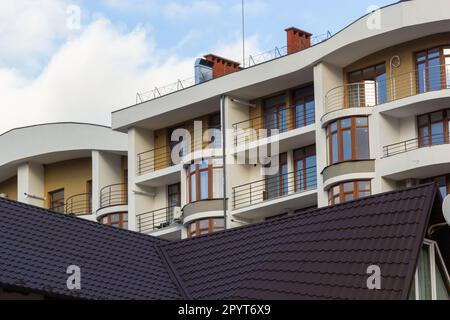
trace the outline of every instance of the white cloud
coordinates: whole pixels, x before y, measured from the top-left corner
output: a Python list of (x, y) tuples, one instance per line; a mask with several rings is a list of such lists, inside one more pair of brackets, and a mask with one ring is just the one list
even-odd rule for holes
[[(195, 56), (180, 56), (176, 54), (177, 50), (161, 50), (156, 44), (152, 36), (150, 28), (138, 27), (130, 31), (122, 26), (113, 25), (108, 19), (100, 18), (85, 26), (78, 32), (70, 36), (60, 35), (58, 30), (48, 30), (49, 26), (42, 27), (36, 35), (42, 40), (49, 40), (46, 44), (34, 42), (24, 48), (16, 47), (3, 54), (12, 55), (14, 51), (19, 56), (31, 55), (35, 52), (43, 52), (49, 56), (41, 71), (33, 78), (23, 70), (8, 66), (0, 66), (0, 133), (16, 127), (41, 123), (64, 121), (77, 121), (110, 125), (111, 111), (135, 104), (136, 92), (144, 91), (193, 76)], [(241, 42), (237, 36), (229, 41), (218, 40), (216, 48), (212, 52), (233, 59), (240, 60), (241, 50)], [(247, 52), (259, 52), (258, 38), (252, 37), (247, 40)], [(25, 38), (33, 34), (28, 25), (23, 36), (16, 29), (17, 36)], [(195, 36), (195, 33), (187, 33), (185, 38), (177, 45), (182, 46), (184, 42)], [(50, 10), (46, 20), (50, 20), (59, 15)], [(58, 37), (62, 39), (58, 45), (55, 41)], [(45, 4), (54, 2), (43, 0)], [(23, 1), (27, 6), (29, 1)]]
[(0, 66), (13, 65), (19, 65), (24, 68), (34, 71), (39, 68), (43, 60), (54, 51), (59, 42), (67, 37), (70, 32), (66, 27), (67, 14), (66, 10), (69, 4), (66, 0), (57, 1), (53, 0), (15, 0), (13, 1), (0, 1), (0, 49)]
[(110, 111), (134, 104), (136, 90), (140, 88), (151, 88), (159, 84), (173, 81), (175, 75), (189, 77), (193, 71), (193, 58), (178, 59), (174, 56), (161, 65), (157, 64), (164, 59), (157, 55), (153, 42), (145, 29), (138, 28), (128, 33), (122, 33), (106, 20), (99, 20), (84, 29), (78, 38), (70, 40), (56, 52), (43, 72), (35, 79), (28, 81), (15, 70), (7, 69), (0, 69), (0, 108), (3, 115), (0, 119), (0, 132), (14, 127), (45, 122), (66, 121), (82, 121), (110, 125)]

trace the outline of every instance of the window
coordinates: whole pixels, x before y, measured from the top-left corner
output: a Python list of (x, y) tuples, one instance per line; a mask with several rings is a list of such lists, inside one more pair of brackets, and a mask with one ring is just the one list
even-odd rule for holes
[(418, 93), (421, 93), (438, 90), (446, 88), (450, 88), (450, 48), (445, 47), (443, 48), (437, 48), (429, 49), (416, 53), (417, 84)]
[(315, 102), (311, 87), (306, 89), (302, 89), (295, 91), (294, 96), (294, 101), (295, 123), (295, 128), (301, 128), (309, 125), (315, 123)]
[(264, 112), (265, 128), (270, 131), (267, 134), (271, 134), (270, 130), (274, 129), (278, 129), (280, 133), (288, 131), (288, 110), (286, 107), (285, 95), (280, 95), (275, 97), (264, 100)]
[(115, 213), (117, 214), (112, 214), (105, 216), (101, 219), (102, 224), (108, 225), (122, 229), (128, 229), (128, 214), (126, 213)]
[(199, 220), (190, 224), (188, 227), (188, 236), (191, 238), (198, 236), (214, 233), (215, 232), (224, 230), (224, 219), (222, 218), (211, 218), (209, 219)]
[(434, 145), (438, 145), (450, 142), (450, 109), (446, 109), (448, 110), (439, 111), (423, 115), (417, 117), (418, 126), (419, 146), (424, 147)]
[(279, 167), (278, 174), (266, 177), (266, 191), (264, 197), (265, 200), (272, 199), (281, 196), (288, 195), (288, 174), (287, 157), (287, 153), (279, 154)]
[(52, 210), (56, 212), (64, 213), (65, 211), (65, 198), (64, 189), (60, 189), (60, 190), (49, 192), (49, 206), (50, 210)]
[(369, 159), (369, 142), (368, 119), (367, 117), (355, 117), (351, 118), (344, 118), (331, 123), (327, 129), (328, 159), (328, 164), (333, 164), (344, 161)]
[(439, 249), (436, 242), (432, 241), (426, 239), (422, 247), (417, 266), (415, 277), (411, 288), (409, 297), (413, 300), (450, 300), (450, 293), (448, 288), (450, 287), (450, 279), (444, 263)]
[(388, 102), (387, 101), (387, 82), (385, 62), (377, 65), (368, 67), (363, 69), (352, 72), (348, 74), (349, 89), (348, 93), (349, 107), (371, 106)]
[(353, 181), (349, 182), (343, 183), (336, 185), (329, 190), (329, 205), (333, 205), (353, 200), (365, 197), (371, 195), (371, 185), (370, 181)]
[(168, 186), (168, 207), (176, 207), (181, 205), (181, 186), (179, 182), (178, 184), (176, 184)]
[(295, 180), (295, 191), (298, 192), (305, 190), (308, 190), (317, 186), (316, 169), (316, 150), (315, 146), (309, 146), (311, 147), (302, 148), (294, 151)]
[(208, 144), (212, 147), (218, 149), (216, 148), (221, 148), (222, 144), (221, 143), (222, 136), (221, 135), (221, 117), (220, 113), (215, 113), (217, 114), (210, 115), (208, 121), (208, 128), (210, 137), (210, 141)]
[(443, 198), (450, 194), (450, 173), (449, 175), (445, 175), (432, 178), (426, 179), (419, 181), (422, 183), (427, 183), (434, 182), (438, 184), (439, 190), (442, 197)]
[(203, 161), (200, 163), (191, 165), (188, 172), (188, 180), (189, 202), (194, 202), (200, 200), (223, 198), (223, 167)]

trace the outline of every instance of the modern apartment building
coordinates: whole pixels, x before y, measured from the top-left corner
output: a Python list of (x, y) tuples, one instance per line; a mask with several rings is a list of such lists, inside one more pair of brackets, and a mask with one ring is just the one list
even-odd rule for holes
[(55, 123), (14, 129), (0, 136), (0, 196), (13, 200), (63, 213), (75, 215), (86, 219), (120, 227), (127, 228), (128, 213), (127, 200), (127, 138), (125, 134), (112, 131), (111, 128), (89, 124), (73, 123)]
[[(450, 3), (444, 0), (414, 0), (399, 2), (364, 16), (333, 36), (318, 42), (312, 35), (297, 28), (287, 28), (287, 46), (276, 50), (273, 59), (259, 63), (252, 57), (242, 64), (210, 54), (197, 61), (194, 86), (181, 81), (170, 87), (158, 88), (146, 95), (138, 95), (139, 103), (113, 113), (112, 124), (114, 130), (128, 134), (128, 171), (129, 229), (171, 239), (191, 237), (302, 211), (312, 207), (321, 207), (430, 181), (438, 181), (443, 196), (450, 191)], [(262, 175), (268, 159), (277, 163), (279, 170), (275, 175)], [(176, 129), (185, 129), (193, 135), (187, 138)], [(181, 156), (180, 161), (174, 161), (172, 154)]]

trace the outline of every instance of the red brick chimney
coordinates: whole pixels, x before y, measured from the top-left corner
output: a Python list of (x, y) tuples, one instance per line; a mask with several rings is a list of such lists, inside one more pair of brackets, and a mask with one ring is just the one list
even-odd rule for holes
[(211, 54), (209, 54), (204, 56), (205, 59), (214, 63), (213, 68), (213, 78), (221, 77), (222, 76), (239, 71), (241, 70), (240, 65), (240, 63), (224, 58)]
[(287, 34), (287, 46), (288, 54), (290, 54), (295, 53), (310, 47), (311, 45), (311, 38), (312, 34), (309, 33), (294, 27), (291, 27), (285, 30)]

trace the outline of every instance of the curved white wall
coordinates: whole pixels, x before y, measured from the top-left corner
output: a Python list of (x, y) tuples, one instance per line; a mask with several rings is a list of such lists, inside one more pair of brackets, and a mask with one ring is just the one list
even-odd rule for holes
[(45, 155), (50, 155), (58, 153), (67, 153), (67, 158), (70, 159), (70, 152), (74, 155), (81, 151), (89, 151), (96, 150), (101, 151), (124, 152), (127, 150), (127, 135), (122, 133), (112, 131), (111, 128), (96, 125), (76, 123), (56, 123), (52, 124), (46, 124), (14, 129), (5, 133), (0, 136), (0, 167), (5, 165), (33, 160), (37, 157), (41, 157), (41, 161), (45, 161)]

